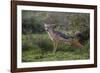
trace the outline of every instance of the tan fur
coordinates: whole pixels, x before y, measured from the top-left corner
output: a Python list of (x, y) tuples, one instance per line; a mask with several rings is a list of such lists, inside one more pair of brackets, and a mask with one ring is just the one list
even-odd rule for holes
[[(79, 39), (72, 39), (72, 38), (65, 40), (67, 39), (62, 38), (62, 37), (55, 34), (52, 30), (48, 30), (47, 32), (49, 36), (53, 43), (54, 48), (53, 52), (55, 53), (60, 43), (66, 43), (67, 45), (71, 45), (79, 48), (83, 48), (83, 44), (82, 46), (79, 41), (77, 40)], [(49, 29), (47, 27), (50, 25), (45, 24), (45, 29)]]

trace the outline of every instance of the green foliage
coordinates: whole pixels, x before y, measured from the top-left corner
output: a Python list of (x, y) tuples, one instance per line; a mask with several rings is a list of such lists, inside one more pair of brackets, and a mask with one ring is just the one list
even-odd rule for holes
[(49, 12), (43, 11), (45, 12), (41, 11), (27, 11), (23, 10), (22, 13), (22, 24), (23, 30), (22, 28), (23, 34), (26, 33), (26, 34), (29, 33), (43, 33), (45, 32), (44, 27), (44, 23), (51, 24), (55, 24), (56, 27), (54, 28), (55, 30), (64, 31), (74, 31), (74, 32), (78, 30), (78, 31), (85, 32), (86, 32), (85, 35), (87, 36), (86, 34), (90, 35), (89, 34), (89, 30), (90, 30), (89, 26), (90, 18), (89, 16), (91, 16), (87, 13), (73, 13), (65, 12), (67, 13), (61, 12)]
[(83, 49), (76, 48), (65, 44), (59, 45), (59, 47), (54, 55), (54, 53), (52, 53), (53, 49), (53, 45), (51, 40), (50, 39), (47, 34), (33, 34), (32, 37), (32, 44), (28, 43), (27, 44), (28, 40), (26, 40), (26, 35), (23, 35), (22, 40), (23, 38), (23, 45), (25, 45), (25, 47), (23, 47), (22, 52), (23, 50), (22, 55), (22, 61), (25, 62), (29, 62), (44, 61), (55, 61), (60, 60), (58, 61), (65, 60), (77, 60), (82, 59), (80, 60), (85, 59), (89, 59), (89, 41), (86, 41)]
[(30, 15), (30, 17), (26, 17), (24, 16), (28, 16), (26, 15), (30, 13), (24, 12), (23, 11), (22, 24), (22, 28), (23, 26), (22, 30), (23, 34), (36, 33), (41, 33), (45, 32), (44, 29), (42, 18), (37, 16), (32, 16)]
[[(90, 45), (89, 41), (90, 23), (89, 24), (90, 20), (90, 15), (87, 13), (77, 13), (61, 12), (55, 12), (39, 11), (29, 11), (23, 10), (22, 13), (22, 60), (23, 62), (27, 62), (44, 61), (48, 61), (65, 60), (70, 60), (89, 59), (89, 50), (90, 46), (88, 45)], [(83, 49), (75, 48), (75, 47), (64, 44), (61, 45), (61, 43), (59, 46), (56, 53), (54, 54), (52, 53), (53, 49), (53, 43), (50, 39), (46, 33), (44, 29), (44, 23), (53, 24), (55, 24), (55, 26), (54, 30), (57, 30), (73, 36), (73, 34), (75, 31), (79, 31), (82, 32), (83, 36), (84, 36), (83, 41), (84, 39), (84, 47)]]

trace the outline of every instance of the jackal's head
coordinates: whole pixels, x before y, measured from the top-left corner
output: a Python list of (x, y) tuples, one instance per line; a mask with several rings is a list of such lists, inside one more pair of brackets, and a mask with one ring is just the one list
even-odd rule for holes
[(44, 27), (46, 31), (53, 30), (53, 25), (55, 24), (44, 24)]

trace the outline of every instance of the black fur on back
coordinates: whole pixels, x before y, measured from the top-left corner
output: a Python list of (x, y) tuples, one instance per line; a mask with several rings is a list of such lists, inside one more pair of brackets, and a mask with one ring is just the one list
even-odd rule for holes
[(54, 31), (56, 35), (58, 35), (63, 38), (66, 39), (72, 38), (74, 37), (70, 36), (58, 31)]

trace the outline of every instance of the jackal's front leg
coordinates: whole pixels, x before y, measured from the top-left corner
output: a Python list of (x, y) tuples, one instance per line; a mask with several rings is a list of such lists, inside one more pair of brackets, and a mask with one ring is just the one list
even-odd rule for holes
[(58, 43), (57, 42), (53, 42), (54, 48), (53, 49), (53, 53), (55, 53), (57, 49)]

